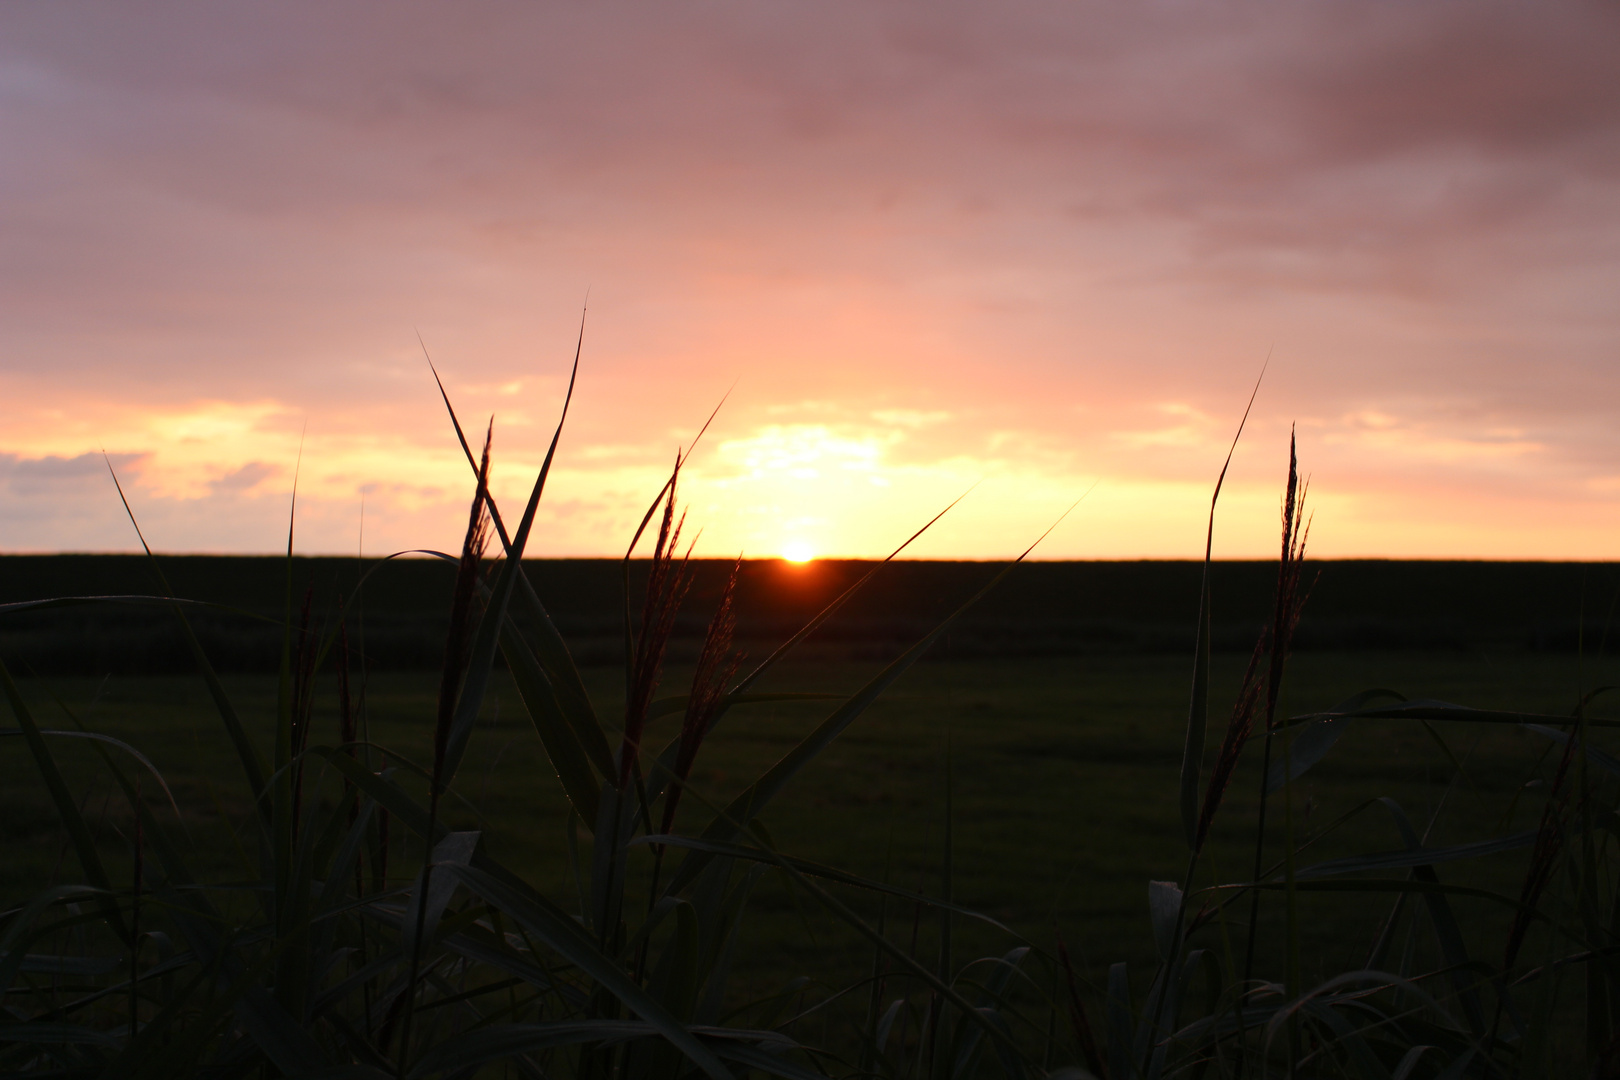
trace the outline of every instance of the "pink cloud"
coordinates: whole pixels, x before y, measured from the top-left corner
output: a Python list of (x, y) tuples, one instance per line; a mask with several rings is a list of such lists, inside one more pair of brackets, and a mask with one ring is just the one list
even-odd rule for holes
[[(116, 433), (180, 523), (218, 497), (264, 501), (265, 523), (177, 529), (177, 541), (259, 550), (306, 424), (322, 489), (310, 491), (311, 542), (346, 551), (361, 496), (396, 546), (446, 542), (459, 468), (414, 339), (420, 328), (469, 416), (497, 415), (497, 446), (514, 487), (548, 435), (585, 290), (593, 304), (576, 422), (564, 448), (576, 477), (550, 541), (574, 551), (612, 551), (641, 486), (735, 380), (719, 440), (758, 441), (780, 425), (820, 424), (849, 445), (881, 445), (890, 484), (915, 483), (916, 510), (961, 474), (1004, 477), (1009, 506), (1053, 502), (1097, 479), (1135, 493), (1107, 520), (1116, 538), (1057, 539), (1057, 553), (1193, 552), (1197, 525), (1165, 526), (1145, 504), (1204, 484), (1260, 359), (1275, 351), (1253, 435), (1270, 452), (1298, 419), (1322, 494), (1341, 493), (1343, 522), (1321, 521), (1317, 549), (1364, 553), (1620, 554), (1603, 532), (1615, 514), (1620, 388), (1612, 263), (1620, 238), (1620, 17), (1601, 5), (1323, 3), (1282, 8), (1232, 0), (1223, 4), (548, 5), (145, 6), (139, 11), (34, 5), (0, 11), (0, 115), (10, 149), (0, 169), (0, 383), (12, 410), (0, 450), (20, 460), (77, 460)], [(188, 450), (138, 418), (189, 415), (204, 401), (264, 409), (258, 425)], [(60, 503), (20, 501), (10, 543), (75, 545)], [(769, 541), (757, 506), (732, 505), (714, 489), (711, 535)], [(958, 554), (1015, 548), (987, 523), (959, 537)], [(878, 532), (834, 523), (857, 553), (881, 548)], [(1246, 483), (1272, 484), (1258, 453)], [(1504, 534), (1493, 521), (1539, 521)]]

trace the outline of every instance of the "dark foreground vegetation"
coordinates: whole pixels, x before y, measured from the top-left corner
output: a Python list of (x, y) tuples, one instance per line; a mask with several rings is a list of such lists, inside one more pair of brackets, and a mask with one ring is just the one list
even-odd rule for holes
[[(600, 565), (522, 562), (546, 471), (523, 512), (503, 517), (487, 497), (485, 444), (462, 548), (416, 590), (361, 587), (353, 565), (286, 562), (275, 601), (249, 572), (199, 560), (191, 596), (157, 559), (143, 599), (22, 603), (0, 613), (61, 642), (157, 611), (176, 628), (195, 682), (146, 675), (113, 681), (49, 675), (52, 652), (13, 637), (0, 685), (17, 725), (5, 731), (8, 908), (0, 917), (0, 1073), (68, 1077), (262, 1077), (901, 1078), (1547, 1077), (1620, 1075), (1619, 761), (1602, 746), (1616, 722), (1597, 714), (1609, 652), (1590, 568), (1520, 567), (1522, 596), (1480, 600), (1464, 565), (1430, 588), (1470, 599), (1442, 618), (1410, 606), (1396, 565), (1359, 564), (1319, 627), (1359, 618), (1381, 572), (1389, 626), (1453, 625), (1452, 656), (1293, 651), (1331, 578), (1304, 560), (1302, 493), (1290, 459), (1278, 563), (1048, 567), (888, 565), (693, 567), (681, 559), (678, 466), (643, 523), (652, 557), (607, 584)], [(436, 674), (390, 673), (382, 651), (391, 609), (408, 624), (429, 592), (440, 600)], [(234, 625), (243, 657), (267, 643), (280, 658), (275, 676), (219, 674)], [(124, 623), (100, 667), (157, 633)], [(568, 636), (597, 652), (616, 621), (617, 652), (578, 664)], [(84, 575), (51, 592), (74, 598), (114, 591)], [(1062, 574), (1074, 589), (1127, 602), (1065, 605)], [(1382, 688), (1418, 680), (1429, 698)], [(1442, 701), (1469, 688), (1482, 709)], [(112, 622), (50, 623), (70, 611)], [(433, 573), (427, 562), (372, 575)], [(1218, 647), (1246, 634), (1245, 654)]]

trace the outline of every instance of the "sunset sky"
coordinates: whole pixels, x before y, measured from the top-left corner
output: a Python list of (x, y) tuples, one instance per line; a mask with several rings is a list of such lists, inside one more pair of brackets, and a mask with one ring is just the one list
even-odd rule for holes
[(913, 553), (990, 559), (1019, 551), (1085, 492), (1090, 495), (1040, 549), (1044, 558), (1198, 557), (1210, 489), (1262, 362), (1271, 360), (1222, 502), (1217, 556), (1271, 555), (1291, 424), (1311, 483), (1317, 555), (1620, 558), (1620, 6), (1483, 2), (748, 3), (7, 4), (0, 23), (0, 551), (116, 551), (136, 546), (100, 454), (110, 454), (153, 546), (166, 551), (269, 552), (281, 548), (300, 443), (298, 550), (342, 554), (368, 552), (457, 544), (472, 488), (417, 341), (420, 333), (469, 424), (494, 419), (495, 490), (515, 517), (554, 425), (583, 305), (589, 300), (578, 394), (531, 552), (617, 555), (674, 457), (729, 388), (732, 395), (691, 459), (682, 492), (701, 555), (882, 554), (962, 491), (978, 485)]

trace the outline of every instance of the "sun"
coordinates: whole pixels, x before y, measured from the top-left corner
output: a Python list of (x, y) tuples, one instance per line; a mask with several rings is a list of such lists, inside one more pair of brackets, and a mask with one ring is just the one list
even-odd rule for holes
[(790, 541), (782, 548), (782, 557), (787, 561), (795, 563), (806, 563), (814, 559), (814, 553), (809, 544), (803, 541)]

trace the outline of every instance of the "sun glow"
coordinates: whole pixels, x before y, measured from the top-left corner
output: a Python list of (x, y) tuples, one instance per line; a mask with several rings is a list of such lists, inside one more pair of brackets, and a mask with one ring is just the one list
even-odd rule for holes
[(800, 564), (810, 562), (814, 557), (814, 553), (808, 543), (801, 541), (791, 541), (784, 545), (781, 556), (787, 561)]

